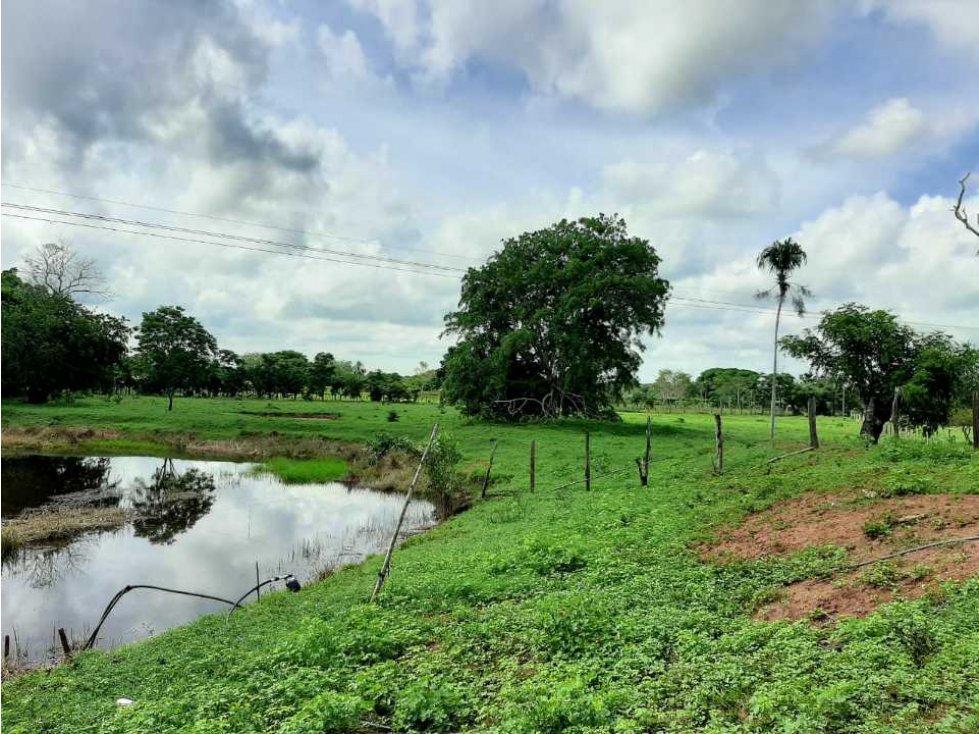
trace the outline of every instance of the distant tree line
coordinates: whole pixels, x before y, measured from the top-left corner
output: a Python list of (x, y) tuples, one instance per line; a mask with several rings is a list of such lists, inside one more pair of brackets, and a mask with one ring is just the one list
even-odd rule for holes
[(358, 399), (366, 394), (371, 401), (400, 402), (417, 400), (422, 392), (437, 389), (438, 373), (423, 364), (416, 375), (407, 376), (379, 370), (368, 371), (362, 363), (335, 359), (331, 353), (319, 352), (311, 359), (301, 352), (290, 350), (242, 355), (219, 347), (216, 339), (197, 319), (178, 306), (164, 306), (143, 314), (139, 327), (132, 327), (123, 319), (100, 314), (76, 302), (71, 292), (40, 282), (26, 282), (14, 268), (2, 272), (2, 396), (23, 398), (39, 404), (65, 393), (103, 393), (124, 392), (165, 395), (172, 410), (175, 395), (226, 396), (254, 395), (267, 398)]
[[(896, 405), (898, 428), (919, 428), (928, 436), (949, 422), (956, 411), (966, 411), (979, 384), (979, 350), (969, 344), (961, 344), (942, 332), (922, 333), (900, 323), (896, 315), (857, 304), (847, 304), (823, 315), (816, 329), (780, 339), (781, 348), (793, 356), (809, 361), (812, 371), (798, 378), (782, 373), (777, 375), (778, 410), (795, 415), (806, 411), (810, 398), (815, 398), (817, 413), (827, 415), (856, 413), (861, 416), (861, 434), (876, 443), (888, 422), (893, 422)], [(771, 375), (738, 368), (710, 368), (694, 378), (684, 372), (661, 369), (656, 380), (625, 393), (625, 406), (649, 409), (703, 408), (764, 413), (771, 390)]]
[[(626, 394), (622, 405), (630, 408), (671, 410), (684, 409), (706, 409), (745, 413), (764, 413), (770, 411), (771, 375), (740, 368), (709, 368), (694, 378), (686, 372), (661, 369), (654, 382), (640, 385)], [(844, 385), (834, 379), (807, 374), (797, 378), (791, 374), (780, 373), (777, 378), (778, 409), (784, 413), (797, 415), (806, 411), (810, 397), (816, 397), (817, 413), (824, 415), (835, 415), (844, 410)], [(858, 402), (850, 402), (845, 408), (856, 410), (859, 406)]]

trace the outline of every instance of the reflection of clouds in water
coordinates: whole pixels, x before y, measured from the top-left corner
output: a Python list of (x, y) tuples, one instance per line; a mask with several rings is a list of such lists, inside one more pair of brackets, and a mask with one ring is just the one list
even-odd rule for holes
[[(36, 640), (33, 649), (45, 648), (52, 629), (62, 625), (75, 636), (91, 625), (111, 596), (127, 584), (146, 583), (235, 598), (254, 583), (256, 561), (263, 577), (290, 571), (306, 581), (324, 568), (356, 562), (385, 548), (402, 507), (403, 496), (350, 488), (339, 484), (285, 485), (270, 476), (251, 474), (254, 465), (174, 460), (173, 472), (182, 476), (192, 469), (214, 477), (213, 505), (180, 532), (174, 534), (169, 545), (153, 544), (130, 528), (81, 540), (51, 555), (49, 574), (34, 572), (34, 578), (46, 578), (49, 583), (39, 588), (31, 583), (31, 570), (24, 564), (4, 564), (4, 631), (16, 626), (22, 638)], [(203, 614), (222, 611), (222, 604), (143, 590), (130, 593), (115, 609), (104, 629), (99, 646), (145, 637), (149, 629), (159, 632)], [(127, 505), (161, 465), (161, 459), (124, 457), (111, 459), (111, 480), (118, 482)], [(427, 524), (434, 519), (434, 508), (427, 502), (413, 501), (406, 516), (405, 531)]]

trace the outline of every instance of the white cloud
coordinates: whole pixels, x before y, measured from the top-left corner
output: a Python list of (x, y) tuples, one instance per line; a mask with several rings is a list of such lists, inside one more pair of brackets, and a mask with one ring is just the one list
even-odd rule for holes
[[(926, 26), (943, 46), (957, 51), (963, 51), (972, 56), (979, 54), (979, 4), (972, 0), (862, 0), (864, 11), (878, 11), (893, 22), (905, 24), (917, 24)], [(957, 72), (953, 66), (949, 73)]]
[(393, 81), (389, 78), (383, 79), (374, 72), (356, 33), (349, 29), (342, 32), (334, 32), (327, 24), (321, 24), (317, 32), (317, 44), (325, 63), (326, 72), (331, 85), (342, 88), (360, 87), (376, 92), (380, 86), (390, 86)]
[(928, 132), (928, 125), (924, 113), (915, 107), (905, 98), (893, 98), (869, 111), (864, 122), (842, 134), (836, 139), (826, 144), (823, 148), (835, 154), (857, 158), (878, 158), (890, 156), (906, 150)]
[(602, 109), (652, 115), (676, 106), (709, 101), (721, 80), (791, 62), (824, 32), (833, 10), (832, 2), (772, 3), (767, 0), (715, 0), (709, 3), (635, 2), (628, 0), (607, 0), (599, 10), (588, 0), (533, 1), (511, 0), (475, 5), (446, 0), (412, 3), (404, 1), (352, 0), (354, 6), (377, 15), (405, 63), (415, 66), (428, 81), (447, 81), (472, 59), (483, 58), (515, 68), (523, 74), (536, 93), (578, 100)]
[(602, 173), (603, 183), (611, 198), (626, 202), (645, 202), (646, 213), (663, 218), (701, 216), (720, 218), (761, 214), (770, 210), (777, 202), (779, 194), (779, 181), (762, 159), (752, 156), (698, 149), (681, 161), (643, 163), (630, 159), (606, 166)]

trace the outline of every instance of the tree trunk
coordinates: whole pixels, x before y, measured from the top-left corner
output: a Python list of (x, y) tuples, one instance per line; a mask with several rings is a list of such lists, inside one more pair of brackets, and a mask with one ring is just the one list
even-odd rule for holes
[(891, 417), (891, 408), (890, 403), (886, 400), (878, 401), (877, 397), (871, 397), (865, 407), (863, 421), (861, 428), (861, 435), (875, 443), (879, 441), (880, 436), (883, 431), (884, 425)]
[(784, 300), (784, 294), (780, 294), (777, 307), (774, 343), (771, 399), (770, 418), (771, 422), (770, 435), (771, 439), (774, 440), (776, 431), (776, 410), (777, 388), (777, 367), (778, 345), (778, 337), (780, 321), (780, 316)]
[(173, 410), (174, 391), (167, 391), (168, 403), (168, 412)]

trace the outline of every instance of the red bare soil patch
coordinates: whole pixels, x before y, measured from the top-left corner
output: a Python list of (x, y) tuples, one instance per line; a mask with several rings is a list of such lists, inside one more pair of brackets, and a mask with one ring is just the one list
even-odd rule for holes
[[(741, 526), (727, 530), (716, 542), (700, 549), (702, 558), (718, 562), (788, 555), (810, 546), (833, 545), (848, 549), (850, 564), (882, 557), (920, 544), (979, 535), (979, 495), (922, 495), (884, 499), (855, 495), (809, 494), (750, 516)], [(812, 579), (788, 585), (779, 599), (761, 608), (755, 617), (764, 620), (867, 615), (888, 601), (918, 597), (944, 580), (963, 580), (979, 574), (979, 542), (971, 542), (921, 551), (836, 575), (831, 579)]]

